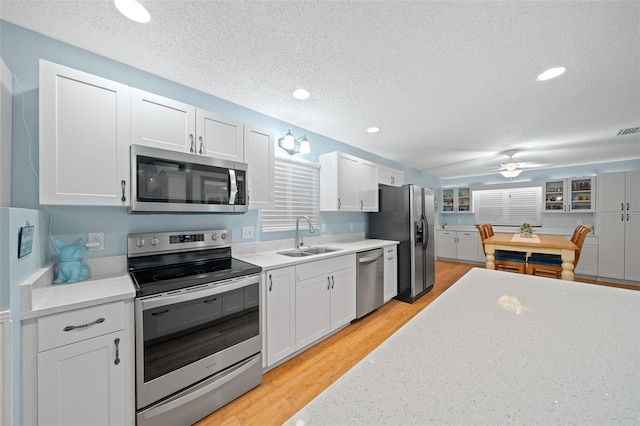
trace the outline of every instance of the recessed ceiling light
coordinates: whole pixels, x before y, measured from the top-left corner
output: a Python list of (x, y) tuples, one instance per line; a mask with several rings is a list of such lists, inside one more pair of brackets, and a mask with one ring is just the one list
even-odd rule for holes
[(297, 89), (293, 92), (293, 96), (297, 99), (303, 100), (309, 98), (310, 94), (309, 91), (308, 91), (304, 89)]
[(365, 130), (369, 133), (376, 133), (380, 131), (380, 128), (378, 127), (370, 127)]
[(136, 22), (141, 23), (148, 23), (150, 20), (150, 14), (142, 4), (135, 0), (114, 0), (114, 3), (117, 9), (126, 17)]
[(543, 81), (552, 79), (557, 77), (561, 75), (566, 71), (566, 67), (555, 67), (557, 68), (552, 68), (547, 70), (542, 73), (537, 77), (537, 81)]

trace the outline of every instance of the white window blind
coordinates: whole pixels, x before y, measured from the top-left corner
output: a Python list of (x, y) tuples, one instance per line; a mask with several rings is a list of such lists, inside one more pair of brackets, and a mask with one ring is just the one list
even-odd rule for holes
[(261, 231), (266, 232), (294, 230), (296, 219), (303, 215), (308, 216), (315, 228), (319, 227), (319, 164), (303, 162), (281, 158), (276, 158), (274, 162), (274, 208), (261, 210)]
[(528, 223), (532, 226), (541, 226), (542, 200), (542, 186), (528, 187), (509, 188), (485, 190), (473, 190), (473, 205), (476, 223), (489, 223), (495, 226), (519, 226), (524, 223)]

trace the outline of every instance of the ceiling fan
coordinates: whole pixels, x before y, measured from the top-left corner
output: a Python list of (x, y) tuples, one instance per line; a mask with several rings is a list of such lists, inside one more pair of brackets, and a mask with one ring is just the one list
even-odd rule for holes
[(508, 150), (510, 151), (505, 151), (505, 155), (507, 155), (508, 159), (501, 163), (501, 167), (497, 169), (504, 177), (509, 178), (517, 177), (525, 168), (529, 168), (540, 167), (542, 164), (532, 163), (525, 163), (514, 157), (517, 151), (513, 150)]

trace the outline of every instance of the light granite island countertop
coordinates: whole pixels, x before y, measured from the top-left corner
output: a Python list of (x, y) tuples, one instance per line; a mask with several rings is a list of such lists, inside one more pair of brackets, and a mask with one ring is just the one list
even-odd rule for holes
[(562, 425), (566, 424), (599, 425), (609, 424), (640, 425), (640, 291), (629, 290), (474, 268), (342, 377), (287, 421), (287, 425), (464, 425), (495, 424)]

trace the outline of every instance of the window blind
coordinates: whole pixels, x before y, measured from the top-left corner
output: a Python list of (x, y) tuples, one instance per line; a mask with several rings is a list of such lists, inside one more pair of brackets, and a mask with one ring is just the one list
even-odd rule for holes
[(529, 187), (509, 188), (485, 190), (473, 190), (473, 205), (476, 223), (489, 223), (495, 226), (519, 226), (524, 223), (528, 223), (532, 226), (541, 226), (542, 200), (542, 186)]
[(319, 227), (319, 164), (304, 162), (282, 158), (276, 158), (274, 162), (274, 208), (261, 210), (261, 231), (268, 232), (294, 230), (296, 221), (299, 216), (307, 215), (315, 228)]

